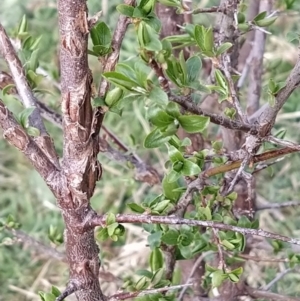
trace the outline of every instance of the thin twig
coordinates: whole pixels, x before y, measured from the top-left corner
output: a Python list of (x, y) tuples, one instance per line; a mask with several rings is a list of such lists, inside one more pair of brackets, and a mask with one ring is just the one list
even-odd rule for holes
[(35, 239), (24, 232), (23, 231), (7, 227), (5, 229), (13, 234), (13, 235), (16, 239), (17, 242), (21, 242), (35, 249), (40, 253), (56, 259), (60, 261), (66, 262), (66, 259), (64, 254), (56, 250), (50, 246), (48, 246)]
[[(192, 282), (192, 279), (195, 273), (199, 266), (206, 256), (216, 253), (213, 251), (208, 251), (203, 253), (197, 258), (197, 259), (194, 264), (190, 272), (190, 273), (187, 278), (186, 283), (187, 284)], [(188, 286), (187, 286), (182, 289), (178, 298), (178, 301), (181, 301), (184, 296), (185, 293), (188, 288)]]
[(262, 206), (256, 208), (256, 211), (264, 210), (275, 209), (280, 209), (288, 207), (300, 206), (300, 201), (286, 201), (288, 202), (278, 203), (273, 203), (268, 205)]
[(5, 30), (0, 23), (0, 51), (2, 55), (6, 61), (9, 67), (15, 84), (21, 99), (23, 103), (26, 108), (34, 107), (35, 108), (29, 118), (30, 125), (38, 129), (42, 135), (47, 133), (38, 108), (37, 107), (37, 100), (27, 82), (25, 73), (20, 60), (17, 55), (15, 50)]
[(300, 298), (283, 295), (278, 294), (258, 289), (252, 288), (246, 286), (245, 289), (247, 293), (247, 295), (253, 298), (258, 299), (270, 300), (277, 301), (300, 301)]
[(181, 284), (183, 285), (178, 285), (167, 287), (160, 288), (156, 289), (150, 289), (142, 291), (132, 292), (128, 292), (118, 293), (107, 298), (111, 301), (116, 301), (129, 299), (143, 296), (160, 293), (173, 290), (178, 290), (183, 289), (183, 288), (192, 286), (192, 284)]
[(295, 270), (295, 268), (289, 268), (277, 274), (277, 276), (271, 281), (266, 285), (260, 288), (263, 290), (266, 291), (270, 290), (271, 287), (277, 282), (281, 279), (287, 274)]
[[(137, 214), (117, 214), (116, 217), (116, 222), (121, 223), (136, 223), (157, 224), (180, 225), (200, 226), (204, 227), (213, 228), (221, 230), (231, 231), (240, 233), (244, 235), (248, 234), (283, 241), (292, 244), (300, 245), (300, 240), (296, 238), (293, 238), (273, 233), (259, 229), (252, 229), (235, 226), (212, 221), (207, 221), (188, 219), (171, 216), (160, 216)], [(96, 215), (88, 221), (85, 225), (86, 228), (92, 228), (105, 225), (106, 221), (106, 215)]]

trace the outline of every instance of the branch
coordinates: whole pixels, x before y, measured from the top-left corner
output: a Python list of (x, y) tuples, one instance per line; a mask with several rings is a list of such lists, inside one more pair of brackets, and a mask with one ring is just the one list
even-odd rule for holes
[[(194, 264), (190, 272), (190, 273), (187, 278), (186, 283), (187, 284), (191, 282), (194, 275), (199, 266), (206, 256), (216, 253), (213, 251), (202, 252), (201, 254), (197, 259)], [(188, 288), (188, 286), (185, 286), (180, 293), (179, 298), (178, 296), (178, 301), (181, 301), (183, 298), (185, 293)]]
[(282, 295), (266, 291), (253, 288), (246, 286), (245, 289), (247, 293), (247, 295), (253, 298), (258, 299), (263, 299), (277, 301), (300, 301), (300, 298), (293, 297), (284, 295)]
[(6, 61), (9, 67), (15, 84), (19, 94), (23, 103), (26, 108), (33, 107), (35, 108), (29, 118), (30, 126), (37, 128), (41, 134), (47, 134), (47, 132), (44, 125), (39, 111), (37, 107), (37, 100), (34, 95), (26, 79), (26, 76), (21, 62), (18, 57), (8, 36), (5, 30), (0, 23), (0, 51), (2, 55)]
[(13, 234), (13, 235), (17, 240), (19, 242), (26, 244), (35, 249), (40, 253), (56, 259), (60, 261), (66, 262), (66, 259), (64, 254), (60, 252), (49, 246), (45, 245), (22, 231), (7, 227), (5, 227), (5, 229)]
[(3, 136), (8, 142), (21, 151), (40, 174), (55, 195), (56, 195), (56, 189), (62, 181), (60, 171), (57, 166), (40, 148), (37, 144), (34, 138), (30, 137), (22, 127), (17, 122), (10, 111), (5, 107), (4, 103), (0, 99), (0, 126), (3, 130)]
[[(118, 19), (116, 27), (113, 35), (111, 44), (112, 52), (108, 55), (103, 63), (102, 69), (104, 74), (106, 72), (113, 71), (118, 61), (121, 48), (124, 37), (128, 26), (131, 22), (129, 18), (121, 14)], [(109, 83), (106, 79), (102, 78), (98, 90), (98, 97), (104, 97), (107, 92), (108, 92), (109, 88)], [(97, 131), (99, 132), (103, 122), (105, 111), (102, 107), (98, 107), (95, 114), (98, 116), (98, 127)], [(133, 6), (135, 4), (135, 0), (127, 0), (123, 3)]]
[[(99, 138), (99, 147), (101, 152), (103, 152), (108, 159), (113, 160), (121, 165), (127, 164), (129, 162), (133, 165), (135, 169), (135, 173), (134, 178), (138, 181), (144, 182), (150, 184), (151, 186), (160, 183), (161, 179), (157, 171), (151, 166), (146, 164), (138, 155), (134, 153), (128, 154), (124, 154), (115, 149), (104, 139)], [(60, 114), (47, 107), (44, 103), (38, 101), (37, 103), (43, 117), (47, 120), (51, 122), (60, 128), (62, 128), (62, 118)], [(113, 133), (106, 127), (102, 126), (103, 129), (107, 134), (123, 151), (128, 152), (130, 151), (128, 147)]]
[[(157, 224), (180, 225), (200, 226), (204, 227), (237, 232), (244, 235), (248, 234), (283, 241), (292, 244), (300, 245), (300, 240), (262, 230), (263, 229), (252, 229), (229, 225), (217, 222), (211, 221), (205, 221), (189, 219), (175, 217), (173, 216), (158, 216), (150, 215), (128, 214), (117, 214), (116, 217), (116, 222), (121, 223), (136, 223)], [(96, 215), (84, 225), (88, 228), (93, 228), (99, 226), (104, 226), (106, 222), (106, 215)]]
[[(253, 156), (252, 163), (256, 163), (283, 156), (289, 154), (300, 151), (299, 150), (300, 146), (298, 148), (294, 147), (292, 148), (288, 147), (274, 150), (257, 155)], [(237, 169), (241, 166), (242, 162), (242, 160), (237, 160), (226, 164), (211, 168), (205, 171), (204, 171), (203, 175), (206, 177), (210, 177), (218, 174), (223, 173)]]
[(255, 126), (251, 126), (250, 124), (245, 124), (238, 120), (232, 120), (220, 115), (203, 111), (196, 103), (194, 103), (190, 95), (186, 96), (178, 96), (173, 94), (170, 89), (168, 81), (164, 74), (161, 66), (153, 59), (150, 62), (150, 66), (154, 71), (158, 78), (161, 88), (167, 93), (169, 100), (174, 102), (178, 104), (182, 107), (187, 111), (191, 113), (204, 116), (209, 117), (211, 122), (229, 129), (240, 130), (246, 132), (250, 132), (254, 134), (257, 133)]
[(275, 278), (272, 280), (266, 285), (260, 288), (263, 290), (266, 291), (270, 290), (271, 287), (277, 282), (281, 279), (287, 274), (295, 270), (295, 266), (294, 268), (289, 268), (277, 274)]
[(165, 292), (173, 290), (177, 290), (188, 287), (192, 286), (192, 284), (184, 284), (182, 285), (178, 285), (167, 287), (160, 288), (156, 289), (150, 289), (142, 291), (132, 292), (126, 292), (118, 293), (107, 298), (111, 301), (116, 301), (129, 299), (143, 296)]
[(210, 13), (226, 13), (226, 7), (221, 5), (222, 6), (214, 6), (206, 8), (197, 8), (191, 11), (187, 11), (183, 13), (187, 14), (193, 14)]
[(270, 134), (275, 122), (277, 115), (294, 90), (299, 86), (300, 82), (300, 59), (299, 57), (296, 64), (288, 77), (286, 81), (286, 85), (277, 93), (275, 100), (275, 104), (271, 106), (267, 103), (266, 107), (258, 119), (260, 125), (259, 128), (259, 133), (260, 137), (265, 137)]
[(286, 201), (288, 202), (278, 203), (274, 203), (264, 206), (263, 206), (256, 208), (256, 211), (263, 210), (275, 209), (279, 209), (289, 207), (300, 206), (300, 201)]
[[(247, 101), (247, 112), (248, 116), (254, 114), (259, 108), (259, 102), (261, 94), (261, 90), (263, 70), (263, 57), (265, 49), (266, 33), (255, 29), (254, 41), (253, 39), (252, 46), (253, 44), (251, 51), (247, 60), (247, 65), (246, 67), (250, 66), (249, 83)], [(270, 1), (260, 1), (260, 7), (259, 12), (270, 11), (272, 4)]]

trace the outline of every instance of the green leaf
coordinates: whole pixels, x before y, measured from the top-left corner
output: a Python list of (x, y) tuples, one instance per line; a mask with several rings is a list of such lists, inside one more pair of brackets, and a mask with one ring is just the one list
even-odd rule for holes
[(156, 86), (154, 87), (153, 87), (148, 96), (149, 99), (154, 102), (158, 104), (159, 105), (166, 106), (168, 103), (168, 97), (166, 93), (160, 88)]
[(205, 28), (201, 25), (196, 25), (195, 28), (195, 32), (194, 34), (195, 40), (201, 50), (204, 50), (205, 48)]
[(235, 283), (239, 282), (239, 277), (232, 273), (230, 273), (229, 272), (228, 277), (231, 281)]
[(90, 32), (91, 38), (94, 46), (99, 45), (107, 47), (111, 44), (112, 36), (111, 32), (109, 28), (104, 22), (100, 22), (90, 30)]
[(118, 4), (116, 8), (119, 13), (126, 16), (131, 17), (133, 16), (134, 8), (134, 7), (129, 5), (123, 4)]
[(173, 102), (169, 102), (166, 108), (166, 112), (171, 116), (175, 118), (179, 117), (181, 115), (180, 112), (179, 108), (177, 104)]
[(227, 42), (225, 43), (224, 43), (217, 49), (216, 56), (218, 56), (224, 53), (233, 46), (232, 43), (228, 42)]
[(202, 63), (199, 57), (197, 56), (193, 56), (189, 58), (186, 63), (187, 73), (187, 82), (190, 83), (191, 83), (199, 79), (200, 72), (202, 65)]
[(271, 25), (276, 21), (277, 17), (269, 17), (271, 18), (266, 18), (262, 20), (256, 21), (255, 22), (256, 25), (260, 27), (266, 27)]
[(55, 301), (56, 300), (56, 296), (50, 293), (45, 293), (43, 297), (45, 301)]
[(103, 106), (107, 105), (106, 104), (104, 100), (105, 99), (100, 97), (96, 97), (92, 99), (92, 106), (93, 108)]
[(228, 85), (226, 80), (223, 74), (220, 70), (216, 69), (215, 72), (215, 77), (218, 84), (227, 94), (228, 92)]
[(183, 162), (184, 160), (184, 158), (181, 152), (173, 146), (169, 146), (168, 149), (168, 154), (171, 161), (173, 163), (180, 161)]
[(152, 272), (156, 271), (162, 268), (164, 263), (163, 255), (160, 249), (158, 248), (154, 248), (151, 253), (150, 256), (150, 267)]
[(105, 104), (109, 107), (111, 107), (115, 105), (122, 99), (124, 92), (121, 88), (117, 87), (115, 87), (115, 88), (111, 90), (106, 94), (105, 99)]
[(15, 84), (8, 84), (10, 85), (6, 85), (2, 90), (3, 96), (7, 95), (8, 94), (9, 94), (11, 89), (16, 87)]
[(60, 290), (58, 288), (54, 286), (52, 286), (51, 291), (51, 292), (55, 297), (59, 297), (61, 294)]
[(162, 231), (158, 231), (148, 236), (148, 239), (147, 239), (151, 249), (158, 248), (160, 245), (161, 241)]
[(262, 20), (266, 17), (267, 12), (265, 11), (260, 13), (253, 19), (253, 21), (257, 21)]
[(18, 30), (18, 34), (20, 34), (28, 31), (28, 24), (26, 15), (23, 15), (23, 16), (19, 24), (18, 28), (17, 32)]
[(216, 271), (211, 274), (212, 280), (212, 286), (215, 287), (219, 287), (222, 283), (227, 277), (228, 276), (221, 271), (222, 270), (218, 270)]
[(181, 115), (183, 116), (178, 116), (177, 119), (179, 123), (184, 130), (189, 133), (194, 133), (203, 132), (207, 127), (209, 125), (210, 119), (211, 118), (203, 116), (195, 115)]
[(135, 88), (139, 85), (134, 81), (132, 80), (128, 77), (118, 72), (112, 71), (111, 72), (107, 72), (102, 74), (102, 76), (110, 82), (121, 88), (129, 91), (133, 91), (133, 88)]
[(139, 279), (135, 285), (135, 289), (138, 291), (144, 290), (145, 289), (149, 286), (150, 282), (146, 277), (141, 277), (143, 278)]
[(223, 246), (229, 250), (234, 250), (235, 248), (235, 246), (227, 240), (222, 240), (221, 243)]
[(162, 128), (166, 127), (171, 124), (174, 123), (174, 118), (166, 113), (166, 112), (162, 110), (157, 107), (151, 107), (148, 111), (148, 118), (151, 123), (160, 128)]
[(116, 218), (114, 214), (112, 213), (108, 213), (106, 219), (106, 225), (108, 225), (112, 224), (116, 222)]
[(37, 137), (41, 134), (40, 133), (39, 129), (38, 129), (34, 127), (29, 126), (26, 128), (26, 133), (27, 131), (28, 135), (35, 137)]
[(30, 107), (25, 109), (19, 113), (17, 118), (23, 128), (27, 128), (29, 125), (29, 118), (30, 116), (36, 108), (34, 107)]
[(152, 210), (156, 212), (161, 213), (166, 209), (170, 202), (170, 200), (163, 200), (165, 201), (161, 201), (156, 205), (150, 208), (152, 209)]
[(127, 206), (134, 212), (140, 213), (144, 213), (145, 211), (145, 209), (144, 208), (140, 206), (135, 203), (128, 203)]
[(165, 274), (164, 269), (161, 268), (157, 270), (153, 276), (151, 280), (151, 284), (154, 286), (155, 286), (163, 279), (164, 275)]
[(111, 52), (111, 47), (109, 47), (101, 45), (95, 45), (94, 47), (93, 45), (93, 50), (92, 54), (98, 57), (99, 56), (104, 56)]
[(185, 176), (189, 176), (198, 175), (201, 171), (200, 167), (198, 165), (187, 159), (185, 159), (183, 163), (182, 169), (181, 169), (180, 173)]
[(170, 175), (173, 171), (172, 170), (169, 174), (165, 175), (165, 176), (162, 181), (162, 186), (164, 195), (166, 198), (176, 202), (180, 197), (181, 196), (181, 192), (179, 191), (175, 191), (181, 186), (177, 183), (177, 179), (182, 175), (178, 174), (178, 178), (172, 181), (172, 179), (170, 179)]
[(109, 237), (107, 228), (100, 228), (102, 229), (98, 230), (96, 235), (97, 239), (97, 240), (102, 241), (104, 241), (108, 239)]
[(150, 272), (150, 271), (143, 269), (141, 270), (139, 270), (135, 272), (135, 274), (140, 276), (144, 276), (150, 279), (153, 277), (153, 273)]
[(178, 240), (178, 238), (180, 234), (176, 229), (172, 229), (172, 228), (168, 230), (161, 238), (161, 240), (165, 243), (169, 245), (176, 245)]
[(155, 129), (147, 135), (144, 141), (144, 147), (147, 148), (155, 148), (160, 146), (167, 142), (171, 139), (171, 136), (167, 136), (162, 133), (157, 127), (156, 129)]
[(213, 31), (212, 27), (211, 27), (207, 29), (205, 35), (204, 39), (204, 43), (205, 51), (208, 53), (212, 52), (214, 47), (214, 44)]
[(115, 222), (116, 223), (112, 223), (107, 226), (108, 235), (111, 236), (113, 235), (119, 224)]
[(148, 15), (149, 13), (153, 11), (155, 4), (156, 0), (141, 0), (140, 5), (139, 3), (139, 8), (145, 13)]

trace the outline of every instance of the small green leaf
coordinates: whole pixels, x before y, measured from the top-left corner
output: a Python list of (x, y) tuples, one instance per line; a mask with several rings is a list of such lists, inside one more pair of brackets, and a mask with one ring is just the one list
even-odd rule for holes
[(164, 128), (173, 123), (174, 123), (174, 118), (166, 113), (165, 111), (161, 110), (157, 107), (153, 107), (149, 109), (148, 114), (149, 121), (156, 126), (160, 128)]
[(123, 4), (118, 4), (116, 8), (119, 13), (128, 17), (132, 17), (133, 16), (134, 8), (134, 7), (129, 5)]
[(183, 165), (181, 169), (180, 173), (185, 176), (189, 176), (198, 175), (201, 171), (200, 167), (198, 165), (187, 159), (185, 159), (183, 163)]
[(160, 146), (167, 142), (171, 139), (171, 136), (167, 136), (162, 133), (158, 128), (156, 128), (146, 136), (144, 143), (144, 147), (147, 148), (155, 148)]
[(254, 17), (253, 21), (257, 21), (262, 20), (266, 17), (267, 13), (265, 10), (264, 12), (262, 12), (255, 16), (255, 19)]
[(235, 246), (227, 240), (222, 240), (221, 243), (223, 246), (229, 250), (234, 250), (235, 248)]
[(158, 248), (154, 248), (151, 253), (150, 256), (150, 267), (152, 272), (156, 271), (162, 268), (164, 263), (163, 255), (160, 249)]
[(9, 94), (11, 89), (16, 87), (15, 84), (8, 84), (10, 85), (6, 85), (2, 90), (3, 96), (7, 95), (8, 94)]
[(170, 180), (170, 175), (173, 171), (172, 170), (169, 174), (165, 175), (164, 179), (163, 177), (162, 186), (164, 195), (166, 198), (176, 202), (180, 197), (181, 196), (181, 192), (179, 191), (175, 191), (181, 186), (177, 183), (177, 179), (182, 175), (178, 174), (178, 176), (175, 180), (171, 179)]
[(225, 43), (224, 43), (217, 49), (216, 56), (218, 56), (224, 53), (233, 46), (232, 43), (228, 42), (227, 42)]
[(26, 15), (23, 15), (23, 16), (19, 24), (18, 29), (18, 34), (20, 34), (28, 31), (28, 24)]
[(191, 133), (195, 133), (202, 132), (207, 128), (208, 124), (209, 126), (210, 118), (208, 117), (196, 115), (181, 115), (183, 116), (178, 116), (177, 119), (179, 123), (186, 132)]
[(56, 296), (50, 293), (45, 293), (43, 297), (45, 301), (55, 301), (56, 300)]
[(25, 109), (19, 113), (17, 118), (23, 128), (27, 128), (29, 125), (29, 118), (30, 116), (36, 108), (34, 107), (30, 107)]
[(59, 297), (61, 293), (59, 289), (57, 287), (53, 286), (52, 285), (51, 292), (55, 297)]
[(199, 57), (197, 56), (193, 56), (189, 58), (186, 63), (187, 73), (187, 82), (190, 83), (191, 83), (199, 79), (200, 72), (202, 65), (202, 63)]
[(276, 21), (277, 17), (269, 17), (271, 18), (266, 18), (262, 20), (256, 21), (255, 22), (256, 25), (260, 27), (266, 27), (271, 25)]
[(161, 268), (157, 270), (153, 276), (151, 280), (152, 285), (155, 286), (163, 279), (164, 275), (165, 274), (164, 269)]
[(228, 276), (221, 271), (222, 270), (218, 270), (216, 271), (211, 274), (212, 280), (212, 286), (215, 287), (219, 287), (222, 283), (227, 277)]
[(37, 137), (41, 134), (40, 133), (39, 129), (38, 129), (34, 127), (29, 126), (26, 128), (26, 133), (27, 131), (28, 135), (35, 137)]
[(128, 203), (127, 206), (134, 212), (140, 213), (144, 213), (145, 211), (145, 209), (144, 208), (140, 206), (135, 203)]
[(118, 223), (114, 222), (116, 223), (112, 223), (107, 226), (107, 231), (109, 236), (111, 237), (114, 233), (118, 226)]
[(106, 219), (106, 224), (107, 226), (116, 222), (116, 218), (114, 214), (112, 213), (108, 213)]
[(216, 69), (215, 72), (215, 77), (218, 84), (224, 91), (228, 92), (228, 85), (226, 80), (223, 74), (220, 70)]
[(168, 97), (166, 93), (161, 88), (154, 86), (156, 87), (153, 87), (148, 96), (149, 99), (154, 102), (158, 104), (159, 105), (166, 106), (168, 103)]
[(158, 231), (148, 236), (148, 239), (147, 239), (151, 249), (158, 248), (160, 245), (161, 241), (162, 231)]
[(111, 44), (112, 36), (111, 32), (109, 28), (104, 22), (100, 22), (90, 30), (91, 40), (92, 38), (93, 45), (99, 45), (107, 47)]
[(171, 161), (173, 163), (180, 161), (183, 162), (184, 160), (184, 158), (181, 152), (173, 146), (169, 146), (168, 149), (168, 154)]
[(93, 108), (103, 106), (107, 105), (106, 104), (104, 100), (105, 99), (100, 97), (96, 97), (92, 99), (92, 106)]
[(126, 76), (118, 72), (113, 71), (111, 72), (107, 72), (102, 74), (102, 76), (110, 82), (121, 88), (129, 91), (133, 91), (133, 88), (135, 88), (139, 85), (137, 83)]
[(239, 277), (232, 273), (230, 273), (229, 272), (228, 277), (231, 281), (235, 283), (239, 282)]
[(165, 243), (169, 245), (176, 245), (178, 241), (178, 238), (180, 234), (176, 229), (172, 229), (171, 227), (161, 238), (161, 240)]

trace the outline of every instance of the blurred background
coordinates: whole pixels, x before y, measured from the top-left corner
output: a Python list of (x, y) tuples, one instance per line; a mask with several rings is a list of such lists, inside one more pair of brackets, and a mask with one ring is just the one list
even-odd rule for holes
[[(4, 218), (11, 213), (22, 226), (22, 231), (47, 245), (56, 246), (48, 239), (49, 227), (56, 227), (57, 233), (63, 233), (63, 223), (54, 198), (43, 181), (21, 154), (0, 138), (0, 218)], [(9, 233), (0, 232), (0, 300), (22, 301), (29, 300), (39, 300), (36, 292), (40, 290), (47, 291), (54, 285), (63, 288), (68, 278), (67, 265), (31, 248), (29, 244), (18, 243)], [(36, 95), (55, 111), (60, 112), (59, 77), (58, 38), (56, 0), (1, 0), (0, 21), (11, 36), (15, 32), (23, 14), (27, 16), (29, 23), (29, 31), (35, 37), (42, 35), (40, 46), (40, 71), (47, 75), (40, 85), (45, 91)], [(103, 168), (103, 176), (96, 189), (92, 202), (93, 207), (100, 212), (126, 212), (126, 202), (140, 202), (161, 192), (160, 185), (152, 186), (133, 180), (134, 171), (130, 165), (121, 166), (100, 153), (99, 158)], [(147, 264), (147, 236), (138, 225), (126, 225), (127, 232), (123, 240), (116, 243), (106, 242), (102, 245), (103, 270), (101, 274), (104, 292), (114, 293), (120, 287), (126, 277), (133, 277), (136, 268)], [(298, 57), (298, 37), (300, 30), (300, 1), (295, 1), (293, 9), (282, 14), (270, 29), (273, 35), (268, 35), (264, 63), (264, 78), (263, 87), (266, 86), (270, 77), (277, 81), (284, 81)], [(143, 148), (143, 139), (150, 130), (150, 126), (145, 117), (144, 103), (134, 102), (126, 105), (122, 117), (112, 113), (107, 114), (104, 125), (118, 136), (128, 147), (131, 151), (135, 152), (146, 162), (154, 167), (162, 176), (165, 170), (164, 164), (167, 159), (164, 149), (147, 150)], [(287, 157), (277, 164), (259, 174), (257, 182), (257, 198), (258, 206), (295, 200), (300, 200), (300, 156), (296, 153)], [(266, 230), (300, 238), (300, 207), (289, 207), (281, 210), (262, 210), (257, 213), (260, 219), (260, 227)], [(286, 139), (300, 143), (299, 123), (300, 119), (300, 92), (296, 91), (284, 107), (278, 118), (275, 131), (286, 131)], [(246, 266), (247, 281), (254, 286), (262, 286), (272, 280), (278, 272), (288, 269), (285, 262), (257, 262), (249, 261)], [(88, 0), (90, 16), (102, 9), (103, 19), (113, 31), (118, 15), (115, 8), (121, 1), (113, 0)], [(293, 294), (299, 292), (300, 273), (295, 270), (276, 283), (275, 291)], [(120, 60), (127, 60), (138, 56), (138, 48), (132, 27), (129, 27), (123, 46)], [(287, 257), (293, 246), (269, 242), (268, 247), (254, 249), (252, 255), (265, 256), (274, 248), (279, 257)], [(62, 149), (61, 130), (47, 122), (47, 127), (54, 139), (57, 150), (61, 155)], [(90, 67), (93, 71), (95, 83), (99, 81), (101, 73), (101, 66), (96, 58), (90, 56)], [(215, 14), (202, 14), (194, 17), (193, 22), (212, 26)], [(192, 7), (207, 7), (218, 5), (218, 1), (193, 0)], [(10, 107), (15, 113), (22, 110), (21, 104), (12, 97)], [(284, 9), (285, 1), (277, 0), (274, 7), (279, 10)], [(8, 71), (5, 62), (0, 58), (0, 71)], [(262, 103), (267, 101), (265, 91), (263, 95)]]

